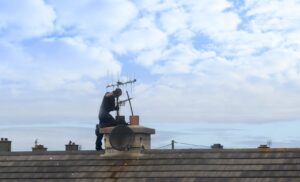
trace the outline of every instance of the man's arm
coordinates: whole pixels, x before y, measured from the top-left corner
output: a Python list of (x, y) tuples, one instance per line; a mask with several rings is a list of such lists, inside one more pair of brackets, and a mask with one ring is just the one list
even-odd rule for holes
[(114, 102), (113, 106), (114, 105), (113, 111), (114, 110), (118, 111), (119, 109), (119, 105), (116, 101), (115, 98), (116, 100), (116, 96), (111, 92), (107, 92), (105, 95), (105, 97), (108, 97), (113, 98)]
[(105, 95), (105, 97), (112, 97), (113, 95), (113, 93), (109, 92), (108, 91)]

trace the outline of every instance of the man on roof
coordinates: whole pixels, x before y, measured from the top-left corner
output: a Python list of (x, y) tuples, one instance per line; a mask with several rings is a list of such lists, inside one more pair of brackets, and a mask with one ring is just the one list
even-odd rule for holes
[(118, 103), (117, 102), (117, 98), (121, 96), (122, 94), (122, 90), (119, 88), (118, 88), (111, 92), (106, 92), (103, 98), (100, 108), (99, 115), (98, 114), (99, 121), (99, 125), (96, 126), (96, 130), (95, 132), (97, 137), (96, 142), (96, 150), (102, 150), (102, 142), (103, 134), (99, 132), (99, 128), (101, 128), (119, 125), (120, 124), (126, 124), (122, 121), (119, 121), (114, 118), (110, 113), (112, 111), (118, 111), (119, 109)]

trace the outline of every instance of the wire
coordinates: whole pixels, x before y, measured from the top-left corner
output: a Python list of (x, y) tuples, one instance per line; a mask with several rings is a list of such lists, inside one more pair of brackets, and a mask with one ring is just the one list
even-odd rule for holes
[[(192, 146), (204, 148), (210, 148), (210, 146), (200, 145), (186, 143), (175, 141), (174, 140), (174, 145), (175, 143), (179, 144)], [(165, 147), (172, 146), (172, 142), (171, 144), (165, 145), (157, 148), (155, 149), (160, 149)]]
[(198, 145), (186, 143), (174, 141), (174, 143), (183, 144), (184, 145), (195, 146), (205, 148), (211, 148), (208, 146), (202, 145)]
[(173, 145), (171, 144), (167, 144), (169, 145), (165, 145), (157, 148), (158, 149), (164, 148), (165, 147)]

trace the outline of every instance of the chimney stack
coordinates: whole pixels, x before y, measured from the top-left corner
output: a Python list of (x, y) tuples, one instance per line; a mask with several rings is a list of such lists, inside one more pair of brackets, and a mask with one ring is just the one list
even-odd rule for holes
[(0, 143), (0, 152), (11, 152), (11, 141), (10, 141), (6, 138), (1, 138)]
[(39, 145), (41, 144), (37, 145), (36, 144), (33, 148), (32, 146), (32, 152), (42, 152), (47, 151), (47, 148), (43, 146), (45, 145)]
[(269, 149), (270, 147), (269, 146), (265, 144), (261, 144), (258, 148), (259, 149)]
[(32, 147), (32, 152), (43, 152), (47, 151), (47, 148), (43, 146), (45, 145), (38, 144), (38, 139), (36, 139), (35, 141), (35, 145), (36, 146)]
[(211, 147), (211, 149), (223, 149), (223, 145), (219, 144), (213, 144)]
[(68, 144), (65, 145), (65, 150), (68, 151), (78, 151), (79, 149), (79, 145), (76, 144), (70, 140)]
[(116, 155), (122, 155), (126, 154), (133, 155), (141, 155), (141, 151), (147, 149), (151, 149), (151, 135), (155, 133), (155, 129), (150, 128), (139, 125), (139, 116), (131, 116), (129, 120), (130, 120), (130, 124), (126, 126), (127, 125), (119, 125), (114, 127), (110, 127), (100, 128), (99, 131), (100, 133), (104, 134), (105, 155), (107, 156)]

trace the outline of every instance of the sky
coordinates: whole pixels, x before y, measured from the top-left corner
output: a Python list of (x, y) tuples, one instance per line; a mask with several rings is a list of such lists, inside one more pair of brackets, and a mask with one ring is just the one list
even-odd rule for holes
[[(30, 150), (36, 139), (51, 150), (63, 150), (69, 139), (81, 145), (83, 150), (93, 150), (95, 141), (94, 130), (102, 97), (107, 90), (106, 85), (121, 80), (138, 79), (133, 86), (124, 87), (123, 91), (128, 90), (133, 99), (132, 103), (135, 114), (140, 116), (141, 125), (157, 129), (151, 147), (156, 148), (169, 144), (172, 140), (178, 141), (176, 148), (209, 146), (215, 143), (221, 143), (226, 148), (256, 147), (272, 140), (272, 147), (300, 147), (300, 140), (297, 128), (300, 127), (300, 0), (142, 0), (77, 0), (0, 0), (0, 136), (12, 140), (12, 149), (17, 151)], [(121, 113), (128, 117), (130, 113), (128, 105), (121, 108)], [(178, 143), (187, 143), (195, 145), (183, 145)]]

